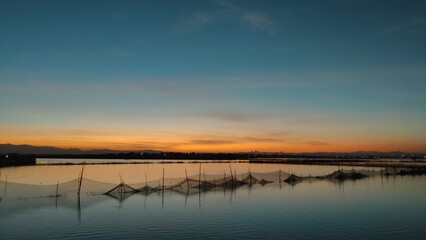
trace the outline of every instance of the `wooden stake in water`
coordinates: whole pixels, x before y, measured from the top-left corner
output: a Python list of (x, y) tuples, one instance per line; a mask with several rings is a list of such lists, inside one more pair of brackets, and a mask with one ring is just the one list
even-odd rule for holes
[(231, 177), (231, 180), (234, 181), (232, 170), (231, 165), (229, 165)]
[(198, 191), (199, 199), (199, 208), (201, 208), (201, 163), (200, 161), (199, 170), (199, 177), (198, 181), (199, 180), (198, 184), (198, 188), (199, 192)]
[(59, 195), (58, 188), (59, 190), (59, 181), (57, 182), (56, 191), (56, 197), (60, 196)]
[(163, 167), (163, 184), (162, 189), (164, 192), (164, 184), (165, 186), (164, 179), (164, 171), (165, 171)]
[(124, 183), (123, 179), (121, 175), (121, 173), (119, 173), (120, 184), (123, 184)]
[(281, 190), (281, 168), (279, 171), (279, 186)]
[(199, 170), (199, 178), (198, 181), (199, 179), (198, 183), (199, 189), (200, 191), (201, 185), (201, 163), (200, 161)]
[(185, 168), (186, 179), (188, 190), (189, 188), (189, 182), (187, 172), (187, 171)]
[(80, 176), (79, 184), (78, 188), (77, 195), (80, 196), (81, 189), (83, 177), (84, 169), (84, 167), (82, 167), (82, 170)]
[[(204, 169), (203, 168), (204, 182), (204, 183), (208, 182), (206, 181), (206, 177)], [(205, 183), (204, 188), (206, 188), (207, 187)]]
[(8, 178), (6, 177), (8, 177), (6, 174), (5, 183), (5, 188), (3, 197), (6, 196), (8, 182)]

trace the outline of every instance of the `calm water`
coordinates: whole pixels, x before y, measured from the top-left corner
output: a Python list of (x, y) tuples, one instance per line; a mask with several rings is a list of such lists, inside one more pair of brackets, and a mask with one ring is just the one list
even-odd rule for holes
[[(423, 239), (426, 234), (426, 176), (375, 177), (354, 181), (346, 181), (342, 183), (326, 181), (304, 182), (294, 185), (273, 183), (265, 185), (244, 186), (235, 190), (211, 191), (188, 195), (173, 192), (153, 193), (149, 195), (135, 194), (121, 201), (107, 196), (82, 195), (80, 201), (72, 196), (49, 198), (20, 199), (12, 201), (7, 197), (13, 194), (13, 184), (9, 184), (9, 188), (0, 205), (0, 239), (87, 239), (91, 238), (116, 239), (174, 239), (178, 238), (195, 239), (204, 238), (219, 239), (281, 239), (285, 238), (304, 239), (316, 239), (320, 238), (337, 239)], [(198, 164), (113, 165), (85, 166), (85, 176), (95, 180), (117, 183), (118, 172), (131, 182), (137, 182), (143, 173), (148, 172), (150, 178), (158, 178), (164, 167), (169, 176), (180, 177), (186, 168), (191, 174), (197, 172)], [(81, 166), (36, 166), (2, 169), (1, 179), (13, 182), (46, 184), (75, 178), (80, 170)], [(231, 166), (239, 171), (247, 171), (268, 172), (280, 169), (307, 175), (318, 175), (334, 171), (337, 167), (288, 165), (274, 165), (239, 163)], [(222, 172), (229, 164), (215, 164), (202, 165), (206, 172)], [(2, 192), (5, 186), (0, 186)]]
[[(37, 164), (62, 164), (66, 163), (79, 164), (84, 163), (91, 164), (95, 164), (118, 163), (126, 163), (124, 164), (133, 163), (180, 163), (203, 162), (214, 162), (214, 160), (197, 160), (175, 159), (87, 159), (83, 158), (81, 159), (75, 158), (71, 159), (63, 158), (37, 158), (36, 160)], [(239, 162), (248, 162), (248, 160), (239, 160)], [(226, 161), (221, 160), (224, 162)]]

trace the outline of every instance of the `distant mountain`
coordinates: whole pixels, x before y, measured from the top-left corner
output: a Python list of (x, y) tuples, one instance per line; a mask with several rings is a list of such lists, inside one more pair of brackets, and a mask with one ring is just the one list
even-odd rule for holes
[(45, 146), (18, 145), (8, 144), (0, 144), (0, 154), (16, 153), (23, 154), (106, 154), (110, 153), (131, 152), (136, 152), (157, 153), (161, 151), (149, 150), (145, 150), (141, 151), (137, 150), (119, 151), (115, 150), (105, 149), (83, 150), (75, 148), (70, 148), (68, 149), (55, 147)]
[[(0, 144), (0, 154), (17, 153), (21, 154), (58, 155), (64, 155), (68, 154), (73, 155), (108, 154), (127, 153), (140, 153), (138, 152), (152, 154), (163, 153), (162, 151), (152, 150), (119, 150), (103, 149), (83, 150), (76, 148), (67, 148), (69, 149), (55, 147), (45, 146), (20, 145), (8, 144)], [(377, 157), (398, 158), (401, 156), (410, 157), (412, 154), (423, 157), (426, 153), (389, 152), (362, 151), (352, 152), (308, 152), (304, 153), (274, 152), (267, 152), (254, 151), (250, 152), (237, 152), (232, 154), (246, 155), (250, 157), (262, 156), (265, 157), (327, 157), (357, 157), (361, 158), (366, 156), (371, 157)], [(207, 153), (195, 153), (198, 154), (211, 154), (206, 152)], [(231, 154), (229, 153), (223, 152), (222, 154)]]

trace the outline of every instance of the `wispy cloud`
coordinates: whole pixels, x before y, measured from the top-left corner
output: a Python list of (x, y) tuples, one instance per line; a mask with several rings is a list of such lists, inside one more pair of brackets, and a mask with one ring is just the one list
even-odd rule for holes
[(240, 113), (228, 111), (212, 111), (208, 112), (203, 112), (195, 114), (197, 116), (216, 120), (232, 122), (241, 122), (239, 123), (246, 122), (252, 122), (258, 120), (258, 118), (254, 116), (247, 115)]
[(409, 29), (418, 27), (422, 27), (422, 28), (426, 27), (426, 20), (425, 18), (417, 17), (412, 17), (399, 23), (395, 25), (388, 27), (385, 28), (380, 31), (383, 34), (390, 34), (395, 33)]
[(216, 20), (216, 16), (215, 14), (211, 12), (206, 11), (204, 12), (197, 12), (195, 13), (191, 16), (185, 19), (179, 24), (177, 28), (177, 32), (189, 32), (194, 31), (200, 28), (213, 24)]
[(190, 141), (190, 144), (203, 145), (215, 145), (232, 144), (236, 142), (234, 141), (228, 140), (212, 139), (198, 139)]
[(241, 23), (245, 25), (255, 29), (268, 31), (270, 34), (275, 32), (274, 26), (274, 22), (267, 13), (252, 9), (247, 8), (239, 5), (232, 1), (214, 1), (210, 3), (214, 6), (210, 9), (202, 11), (198, 11), (189, 17), (186, 18), (179, 23), (177, 29), (179, 30), (176, 32), (188, 32), (197, 30), (210, 25), (222, 23), (230, 24), (235, 23)]
[(241, 15), (241, 19), (246, 23), (255, 28), (266, 30), (270, 32), (270, 33), (274, 33), (274, 24), (273, 22), (266, 14), (258, 12), (247, 12)]
[(251, 142), (287, 142), (286, 140), (282, 139), (275, 138), (261, 137), (245, 137), (244, 140)]
[(326, 146), (331, 144), (325, 142), (319, 141), (307, 141), (302, 143), (308, 145), (313, 146)]

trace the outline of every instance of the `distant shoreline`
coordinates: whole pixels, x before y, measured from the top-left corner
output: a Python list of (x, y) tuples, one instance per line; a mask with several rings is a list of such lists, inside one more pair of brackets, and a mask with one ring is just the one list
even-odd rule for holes
[[(416, 167), (426, 168), (426, 161), (422, 159), (414, 160), (406, 158), (405, 159), (387, 158), (362, 158), (353, 156), (349, 157), (339, 156), (341, 157), (330, 157), (322, 156), (318, 157), (310, 156), (275, 157), (271, 156), (255, 156), (236, 154), (198, 154), (192, 153), (184, 154), (180, 153), (144, 154), (126, 153), (128, 154), (72, 155), (25, 155), (15, 154), (3, 156), (0, 160), (0, 167), (43, 165), (47, 166), (56, 165), (108, 165), (131, 164), (165, 164), (204, 163), (241, 163), (264, 164), (288, 164), (311, 165), (351, 166), (378, 167), (397, 167), (418, 168)], [(155, 156), (150, 159), (149, 156)]]
[[(93, 160), (90, 162), (65, 162), (51, 163), (53, 162), (45, 163), (37, 163), (37, 165), (44, 165), (48, 166), (55, 165), (111, 165), (134, 164), (197, 164), (201, 163), (205, 164), (220, 163), (234, 163), (269, 164), (287, 164), (310, 165), (348, 166), (373, 167), (389, 167), (426, 168), (426, 161), (406, 161), (385, 159), (383, 160), (373, 160), (351, 159), (341, 159), (337, 160), (333, 159), (312, 159), (290, 158), (253, 158), (255, 159), (237, 160), (211, 160), (207, 159), (203, 160), (202, 159), (196, 160), (184, 160), (182, 159), (173, 161), (168, 159), (160, 160), (162, 159), (142, 159), (137, 161), (133, 160), (123, 159), (119, 161), (115, 161), (110, 159), (80, 159), (83, 160)], [(101, 162), (103, 160), (111, 160), (111, 162)], [(99, 160), (100, 162), (93, 162)], [(66, 160), (72, 160), (71, 158)]]
[(375, 167), (410, 167), (408, 168), (417, 167), (426, 167), (426, 161), (422, 161), (392, 160), (388, 159), (378, 160), (349, 159), (301, 159), (296, 158), (292, 159), (288, 158), (284, 159), (262, 158), (254, 159), (250, 160), (250, 163), (269, 164), (289, 164), (312, 165), (321, 165), (344, 166), (352, 166)]

